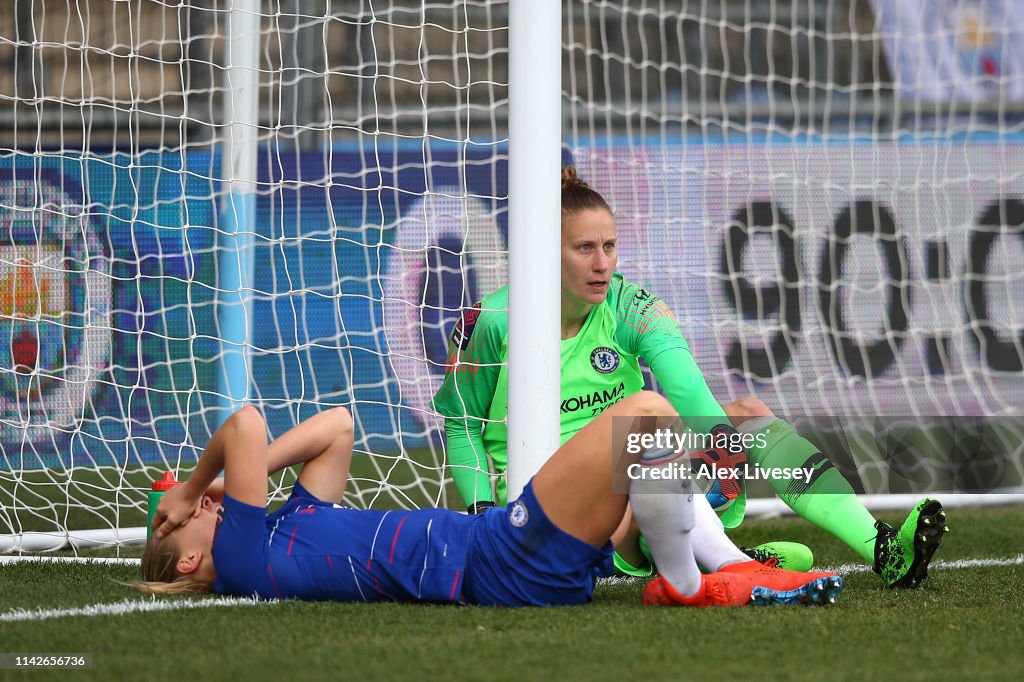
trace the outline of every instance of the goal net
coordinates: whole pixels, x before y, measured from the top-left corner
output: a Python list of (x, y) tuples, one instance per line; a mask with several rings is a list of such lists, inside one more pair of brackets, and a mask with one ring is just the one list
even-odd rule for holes
[[(443, 373), (447, 339), (461, 311), (507, 281), (508, 3), (482, 0), (380, 1), (275, 0), (256, 3), (259, 86), (253, 219), (237, 227), (247, 238), (236, 252), (225, 224), (233, 179), (222, 156), (230, 125), (230, 52), (225, 44), (234, 1), (71, 0), (67, 3), (18, 3), (0, 21), (0, 304), (0, 552), (55, 548), (98, 527), (112, 545), (138, 538), (149, 483), (167, 469), (185, 476), (234, 397), (224, 395), (225, 337), (218, 311), (231, 297), (245, 299), (248, 400), (266, 415), (272, 436), (330, 405), (348, 405), (357, 423), (350, 501), (357, 506), (463, 506), (448, 486), (441, 421), (428, 405)], [(563, 153), (616, 209), (623, 273), (665, 299), (676, 313), (710, 385), (722, 401), (754, 393), (787, 418), (838, 417), (856, 473), (878, 472), (865, 487), (881, 490), (894, 460), (861, 432), (895, 433), (908, 471), (936, 446), (935, 427), (902, 429), (896, 417), (999, 415), (1000, 422), (971, 425), (1002, 477), (971, 471), (973, 489), (1019, 486), (1021, 458), (1014, 417), (1024, 405), (1021, 291), (1024, 208), (1022, 21), (1011, 4), (956, 2), (950, 24), (887, 11), (901, 3), (836, 0), (813, 2), (624, 2), (569, 0), (563, 4)], [(226, 286), (232, 259), (254, 263), (242, 290)], [(948, 484), (948, 457), (926, 466), (929, 486)], [(278, 495), (292, 482), (288, 473), (275, 482)]]

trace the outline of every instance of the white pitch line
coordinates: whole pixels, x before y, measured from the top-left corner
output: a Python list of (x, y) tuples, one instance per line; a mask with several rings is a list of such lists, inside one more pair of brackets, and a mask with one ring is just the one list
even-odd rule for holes
[(61, 563), (84, 564), (106, 564), (129, 565), (138, 565), (142, 562), (140, 558), (89, 557), (30, 555), (0, 555), (0, 564), (39, 563)]
[[(224, 606), (247, 606), (279, 603), (275, 600), (263, 601), (245, 598), (208, 598), (200, 600), (172, 601), (161, 601), (154, 598), (146, 600), (94, 605), (73, 609), (28, 610), (16, 609), (0, 614), (0, 622), (40, 620), (73, 616), (121, 615), (129, 613), (163, 611)], [(961, 569), (1024, 565), (1024, 553), (1011, 558), (966, 559), (934, 562), (929, 565), (929, 570), (944, 569)], [(44, 557), (14, 557), (0, 556), (0, 564), (26, 562), (109, 563), (129, 564), (138, 563), (138, 559), (124, 558)], [(842, 574), (869, 572), (871, 567), (863, 564), (844, 564), (814, 569)], [(626, 576), (613, 576), (599, 580), (600, 585), (612, 585), (637, 582), (637, 578)]]
[(163, 611), (230, 606), (249, 606), (279, 603), (275, 600), (263, 601), (247, 598), (208, 598), (197, 600), (184, 600), (178, 601), (158, 600), (154, 597), (153, 599), (139, 600), (126, 600), (117, 603), (99, 604), (84, 607), (67, 609), (14, 609), (0, 614), (0, 622), (25, 621), (34, 621), (73, 616), (123, 615), (133, 613)]
[[(1024, 553), (1015, 557), (1000, 559), (995, 558), (981, 559), (968, 559), (944, 561), (938, 560), (929, 564), (929, 570), (944, 569), (964, 569), (984, 567), (992, 567), (1024, 565)], [(834, 566), (816, 567), (811, 570), (837, 573), (843, 575), (853, 573), (871, 572), (870, 566), (863, 564), (843, 564)], [(600, 585), (630, 584), (641, 579), (630, 576), (621, 576), (617, 575), (598, 580)]]
[[(142, 559), (136, 558), (84, 557), (62, 556), (8, 556), (0, 555), (0, 564), (37, 563), (109, 564), (122, 565), (139, 565)], [(1024, 554), (1019, 554), (1015, 557), (1009, 558), (966, 559), (945, 561), (941, 560), (933, 562), (929, 565), (929, 569), (963, 569), (967, 568), (1024, 565)], [(812, 570), (842, 573), (857, 573), (871, 571), (870, 566), (858, 563), (816, 567)], [(630, 576), (615, 576), (602, 579), (603, 584), (615, 584), (620, 581), (629, 582)]]
[[(1024, 554), (1020, 554), (1015, 557), (1003, 559), (966, 559), (945, 561), (941, 560), (930, 563), (929, 570), (940, 569), (961, 569), (985, 567), (1011, 566), (1024, 564)], [(842, 574), (867, 572), (871, 571), (871, 567), (864, 564), (845, 564), (813, 569), (820, 571), (832, 572)]]

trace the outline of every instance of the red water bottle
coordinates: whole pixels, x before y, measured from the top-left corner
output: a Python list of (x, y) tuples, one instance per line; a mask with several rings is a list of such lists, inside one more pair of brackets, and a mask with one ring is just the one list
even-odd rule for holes
[(152, 524), (156, 509), (160, 500), (164, 493), (174, 487), (183, 483), (176, 480), (172, 472), (167, 471), (160, 480), (154, 482), (148, 496), (147, 540), (151, 536), (153, 531)]

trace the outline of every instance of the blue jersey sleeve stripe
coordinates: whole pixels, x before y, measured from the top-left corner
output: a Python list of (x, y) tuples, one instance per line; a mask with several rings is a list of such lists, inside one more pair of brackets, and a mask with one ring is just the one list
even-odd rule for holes
[(268, 560), (267, 567), (268, 575), (273, 589), (276, 597), (279, 599), (281, 598), (273, 573), (272, 567), (270, 562)]
[(268, 545), (273, 545), (273, 542), (277, 529), (281, 522), (281, 517), (278, 517), (275, 522), (270, 532), (268, 539)]
[(457, 570), (454, 578), (451, 591), (449, 597), (449, 601), (455, 601), (457, 587), (458, 587), (461, 570)]
[(422, 597), (422, 581), (428, 567), (428, 563), (430, 544), (430, 533), (433, 522), (432, 518), (428, 523), (426, 529), (426, 550), (424, 553), (424, 561), (423, 565), (417, 586), (417, 598)]
[(390, 510), (385, 512), (379, 521), (372, 540), (369, 557), (367, 563), (367, 568), (369, 571), (370, 565), (370, 561), (372, 560), (375, 550), (376, 542), (381, 528), (391, 511)]
[(369, 601), (366, 597), (363, 591), (361, 586), (360, 581), (354, 567), (351, 556), (348, 557), (348, 558), (354, 582), (361, 596), (364, 601)]
[(391, 546), (388, 563), (390, 566), (393, 562), (394, 555), (397, 544), (398, 538), (402, 528), (408, 517), (406, 514), (400, 521), (396, 529)]
[(299, 524), (296, 518), (296, 522), (292, 532), (287, 550), (286, 555), (290, 556), (294, 545), (295, 539)]

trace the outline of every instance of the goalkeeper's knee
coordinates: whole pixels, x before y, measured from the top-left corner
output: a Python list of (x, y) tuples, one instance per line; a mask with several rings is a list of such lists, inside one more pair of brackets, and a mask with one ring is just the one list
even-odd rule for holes
[(742, 434), (751, 434), (755, 436), (747, 449), (747, 454), (750, 461), (759, 466), (765, 466), (765, 461), (769, 455), (780, 443), (791, 435), (796, 434), (795, 428), (782, 419), (771, 415), (750, 419), (740, 424), (736, 430)]
[(656, 572), (656, 568), (654, 564), (653, 557), (648, 544), (643, 536), (639, 534), (638, 539), (638, 545), (644, 560), (640, 566), (635, 566), (621, 556), (617, 551), (613, 552), (613, 560), (617, 575), (621, 575), (646, 578), (651, 577)]

